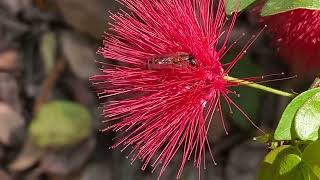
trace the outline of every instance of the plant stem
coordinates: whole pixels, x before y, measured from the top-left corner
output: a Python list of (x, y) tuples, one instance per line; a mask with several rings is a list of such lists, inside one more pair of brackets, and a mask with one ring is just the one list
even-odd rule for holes
[(40, 94), (39, 95), (36, 99), (34, 107), (34, 114), (36, 114), (39, 110), (42, 105), (45, 104), (53, 88), (55, 87), (56, 83), (56, 82), (65, 69), (67, 64), (65, 60), (62, 58), (58, 60), (53, 68), (47, 77), (44, 81), (42, 85)]
[(259, 84), (252, 82), (228, 76), (225, 76), (224, 79), (230, 82), (237, 83), (241, 85), (243, 85), (254, 88), (269, 92), (275, 94), (286, 97), (290, 97), (293, 98), (297, 95), (290, 93), (286, 92), (276, 89)]

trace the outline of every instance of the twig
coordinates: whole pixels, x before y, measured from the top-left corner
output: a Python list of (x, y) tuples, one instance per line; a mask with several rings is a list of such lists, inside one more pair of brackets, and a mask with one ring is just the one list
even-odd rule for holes
[(61, 74), (64, 70), (66, 66), (66, 61), (62, 58), (59, 60), (58, 60), (56, 64), (47, 77), (44, 81), (41, 88), (41, 92), (39, 96), (37, 98), (35, 102), (34, 109), (34, 114), (36, 114), (44, 103), (46, 103), (47, 100), (50, 93), (54, 87), (57, 81)]
[(316, 88), (320, 87), (320, 78), (318, 77), (316, 77), (314, 81), (310, 87), (310, 89)]

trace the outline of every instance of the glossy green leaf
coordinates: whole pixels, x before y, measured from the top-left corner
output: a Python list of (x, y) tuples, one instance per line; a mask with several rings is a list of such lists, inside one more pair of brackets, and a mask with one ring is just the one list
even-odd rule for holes
[(318, 0), (268, 0), (264, 7), (263, 8), (261, 14), (263, 16), (267, 16), (276, 14), (292, 10), (301, 8), (306, 9), (312, 9), (317, 10), (315, 9), (320, 9), (320, 1)]
[(254, 3), (255, 2), (258, 0), (229, 0), (227, 1), (226, 2), (226, 12), (229, 16), (230, 15), (234, 12), (239, 12), (243, 10)]
[(259, 176), (258, 180), (274, 180), (276, 175), (278, 174), (279, 169), (277, 164), (279, 164), (278, 160), (282, 158), (284, 156), (290, 154), (298, 155), (298, 153), (293, 147), (288, 145), (284, 145), (273, 150), (269, 153), (268, 153), (263, 162), (260, 169)]
[(40, 147), (45, 148), (53, 148), (55, 149), (70, 145), (77, 143), (86, 138), (91, 134), (92, 128), (92, 120), (91, 116), (89, 112), (86, 108), (79, 104), (67, 101), (56, 101), (49, 103), (42, 106), (39, 112), (36, 116), (32, 121), (29, 128), (29, 133), (34, 143)]
[(312, 143), (306, 147), (303, 153), (302, 159), (305, 161), (312, 170), (315, 175), (320, 179), (320, 154), (319, 156), (320, 150), (320, 141), (317, 141)]
[(307, 100), (300, 108), (297, 112), (295, 119), (295, 131), (299, 139), (304, 140), (309, 140), (314, 141), (319, 139), (320, 118), (320, 93), (317, 93)]
[(303, 159), (300, 154), (293, 146), (286, 145), (275, 149), (268, 154), (265, 159), (260, 170), (259, 176), (259, 180), (317, 180), (316, 176), (310, 167)]
[(317, 93), (320, 92), (320, 88), (316, 88), (307, 91), (301, 94), (291, 101), (283, 113), (274, 135), (274, 139), (277, 140), (291, 140), (296, 138), (294, 126), (294, 122), (297, 111), (303, 106), (305, 102)]
[(304, 174), (308, 174), (303, 171), (302, 158), (295, 154), (287, 154), (285, 155), (284, 155), (278, 159), (275, 165), (275, 167), (277, 170), (276, 174), (275, 172), (275, 177), (271, 179), (284, 180), (303, 180), (306, 175)]

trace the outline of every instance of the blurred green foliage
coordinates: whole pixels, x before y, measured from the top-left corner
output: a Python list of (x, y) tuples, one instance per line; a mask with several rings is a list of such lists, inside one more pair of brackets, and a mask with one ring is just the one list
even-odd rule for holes
[(47, 104), (43, 105), (39, 112), (30, 124), (29, 133), (31, 137), (35, 144), (42, 148), (51, 148), (56, 149), (75, 144), (83, 140), (88, 137), (91, 133), (92, 129), (92, 118), (89, 112), (86, 108), (79, 104), (67, 101), (54, 101)]

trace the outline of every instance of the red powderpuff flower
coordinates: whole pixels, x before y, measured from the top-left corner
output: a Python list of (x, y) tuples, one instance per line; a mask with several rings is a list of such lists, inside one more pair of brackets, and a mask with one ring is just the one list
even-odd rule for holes
[[(132, 147), (130, 155), (132, 162), (139, 158), (143, 163), (143, 171), (149, 164), (155, 169), (161, 165), (159, 178), (180, 148), (183, 152), (182, 159), (177, 178), (181, 177), (182, 170), (189, 159), (194, 158), (195, 166), (199, 169), (205, 165), (204, 156), (208, 152), (212, 155), (207, 135), (213, 114), (217, 110), (221, 110), (221, 99), (243, 111), (230, 99), (229, 94), (234, 94), (228, 88), (239, 84), (226, 81), (225, 77), (236, 63), (244, 54), (254, 40), (249, 41), (238, 56), (230, 63), (223, 65), (221, 60), (232, 46), (226, 46), (236, 19), (236, 14), (232, 19), (228, 29), (223, 29), (227, 21), (224, 6), (224, 1), (220, 0), (219, 4), (214, 4), (214, 0), (120, 0), (122, 4), (131, 11), (131, 13), (121, 12), (112, 16), (114, 22), (111, 29), (114, 34), (107, 34), (103, 47), (99, 49), (98, 53), (109, 59), (115, 60), (118, 65), (111, 65), (103, 62), (102, 74), (94, 76), (92, 80), (97, 89), (100, 98), (115, 96), (113, 100), (107, 102), (104, 106), (104, 115), (108, 121), (114, 123), (105, 129), (121, 133), (119, 140), (112, 148), (121, 146), (123, 150)], [(216, 12), (213, 7), (217, 7)]]
[(278, 51), (281, 57), (289, 64), (293, 66), (297, 70), (306, 73), (312, 71), (320, 70), (320, 10), (297, 9), (294, 10), (262, 18), (263, 23), (268, 24), (268, 30), (273, 34), (274, 44), (278, 47)]

